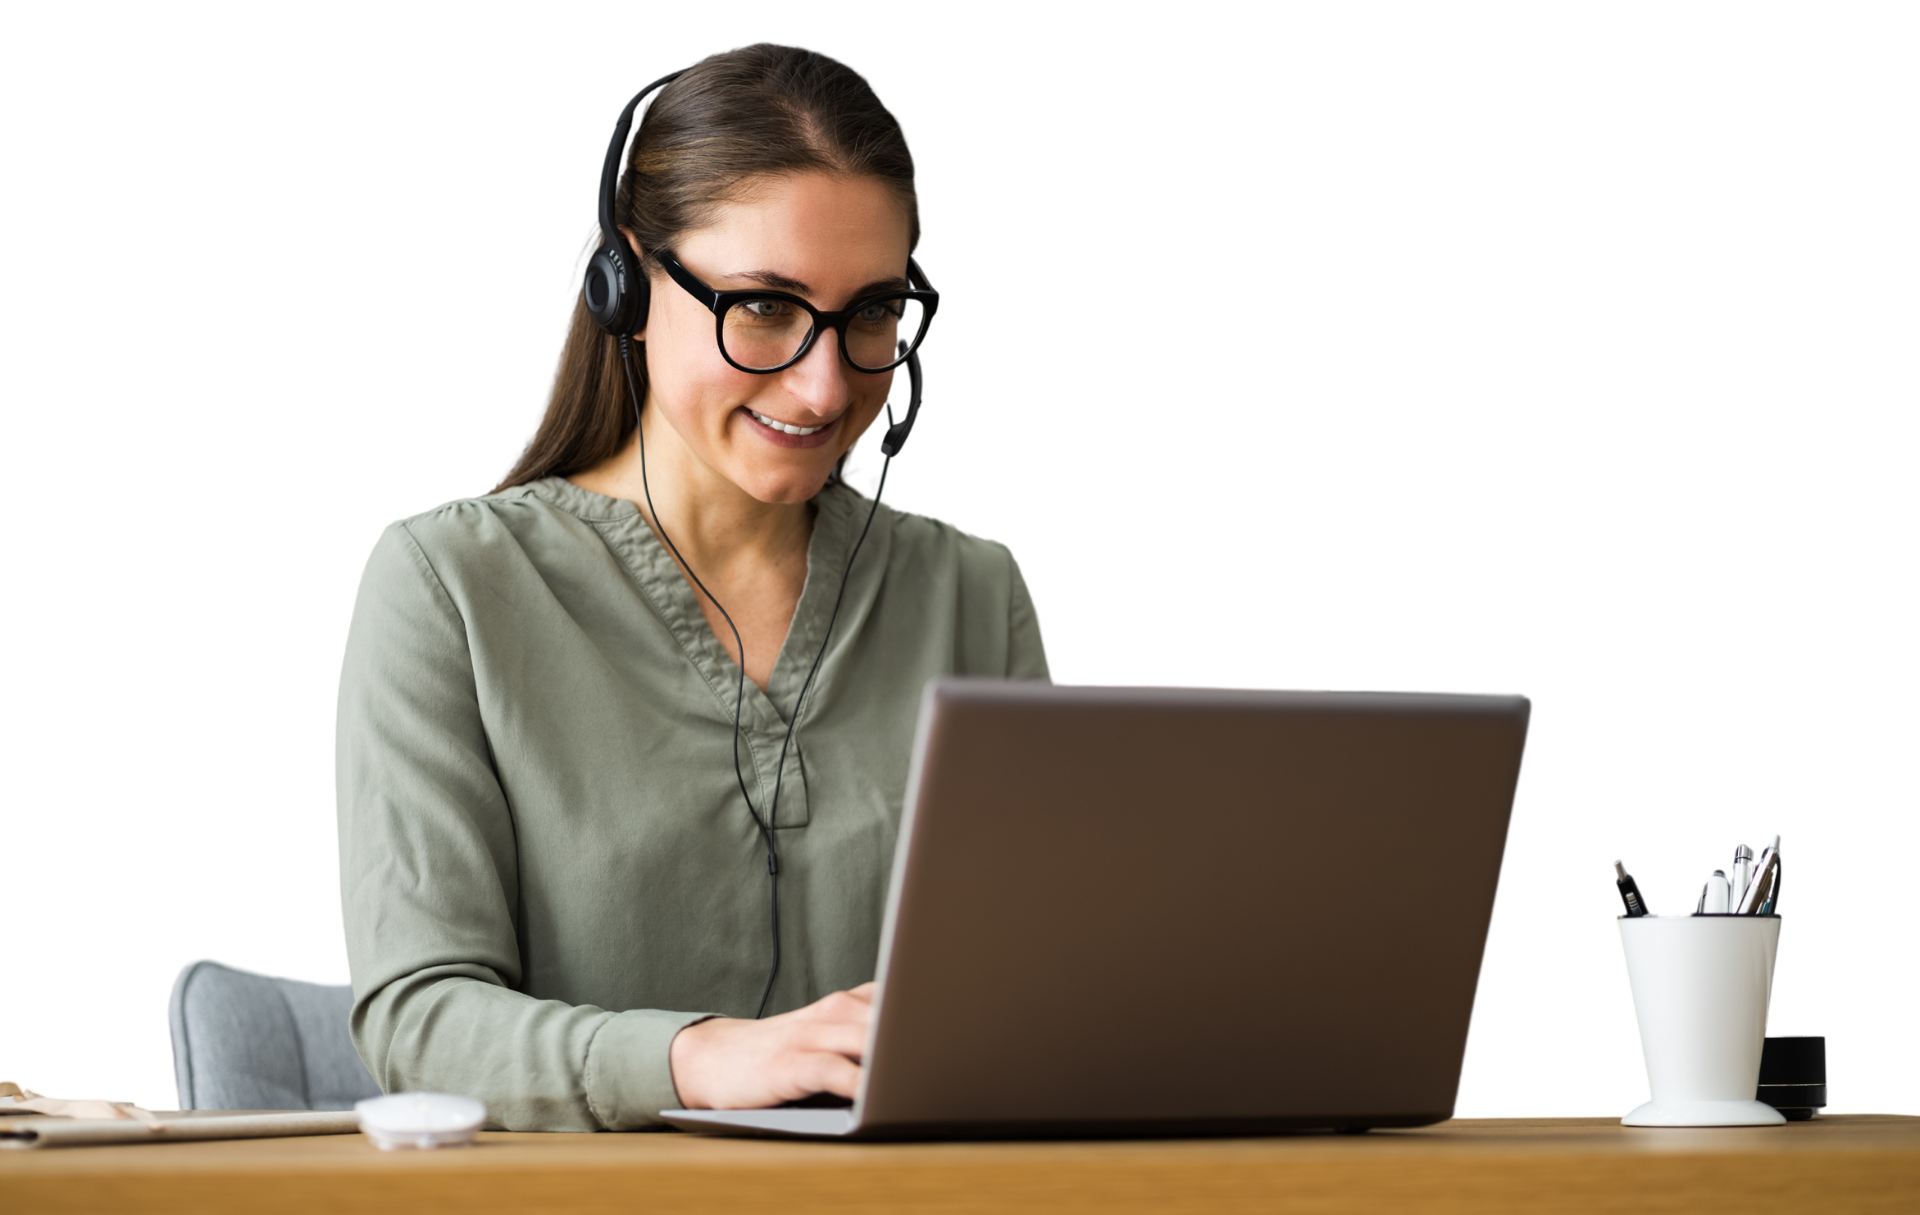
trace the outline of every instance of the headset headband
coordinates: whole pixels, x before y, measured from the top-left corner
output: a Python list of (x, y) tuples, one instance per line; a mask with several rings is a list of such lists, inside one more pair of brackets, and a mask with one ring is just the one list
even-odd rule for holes
[(646, 86), (629, 102), (620, 115), (608, 149), (603, 167), (600, 190), (599, 217), (603, 244), (610, 244), (620, 237), (615, 217), (620, 168), (634, 116), (639, 105), (649, 94), (678, 78), (685, 69), (663, 77)]

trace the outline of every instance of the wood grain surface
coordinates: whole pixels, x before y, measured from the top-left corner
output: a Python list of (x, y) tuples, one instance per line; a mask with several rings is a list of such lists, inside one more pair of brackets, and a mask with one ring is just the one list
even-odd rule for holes
[(0, 1211), (13, 1215), (41, 1212), (518, 1212), (799, 1215), (816, 1212), (1179, 1213), (1542, 1212), (1699, 1215), (1729, 1210), (1789, 1213), (1920, 1212), (1920, 1117), (1842, 1116), (1777, 1127), (1697, 1130), (1623, 1128), (1616, 1119), (1456, 1120), (1429, 1128), (1354, 1136), (1302, 1135), (1256, 1139), (874, 1145), (730, 1140), (679, 1134), (582, 1135), (489, 1133), (473, 1148), (430, 1152), (379, 1153), (358, 1135), (0, 1153)]

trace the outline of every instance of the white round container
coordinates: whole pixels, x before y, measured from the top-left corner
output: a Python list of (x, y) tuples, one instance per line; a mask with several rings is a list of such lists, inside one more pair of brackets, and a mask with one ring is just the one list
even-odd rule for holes
[(361, 1128), (381, 1150), (422, 1149), (462, 1146), (472, 1143), (487, 1118), (484, 1105), (474, 1098), (440, 1093), (404, 1092), (361, 1100), (354, 1106)]
[(1777, 1110), (1755, 1099), (1780, 925), (1778, 916), (1699, 915), (1674, 917), (1621, 917), (1619, 922), (1652, 1097), (1621, 1120), (1629, 1126), (1734, 1126), (1782, 1124), (1785, 1120)]

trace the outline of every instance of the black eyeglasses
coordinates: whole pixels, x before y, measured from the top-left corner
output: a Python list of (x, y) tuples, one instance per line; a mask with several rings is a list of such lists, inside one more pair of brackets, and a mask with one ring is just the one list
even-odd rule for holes
[(909, 282), (917, 289), (886, 291), (862, 298), (840, 312), (823, 312), (796, 294), (762, 289), (717, 291), (693, 275), (669, 252), (661, 249), (654, 254), (671, 278), (715, 314), (717, 340), (723, 357), (737, 370), (766, 375), (792, 366), (807, 354), (824, 327), (838, 331), (843, 359), (856, 370), (869, 373), (883, 372), (903, 364), (922, 342), (940, 298), (911, 257), (908, 261)]

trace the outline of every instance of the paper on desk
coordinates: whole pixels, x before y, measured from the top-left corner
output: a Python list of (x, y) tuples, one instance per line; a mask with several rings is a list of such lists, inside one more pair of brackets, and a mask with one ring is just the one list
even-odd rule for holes
[(127, 1103), (100, 1101), (68, 1101), (46, 1098), (9, 1082), (0, 1084), (0, 1150), (195, 1140), (318, 1135), (352, 1133), (360, 1129), (353, 1111), (188, 1111), (155, 1113)]
[(0, 1082), (0, 1115), (25, 1115), (34, 1114), (74, 1119), (97, 1120), (136, 1120), (148, 1127), (158, 1127), (159, 1119), (154, 1113), (129, 1102), (113, 1102), (102, 1100), (67, 1100), (43, 1097), (12, 1082)]

